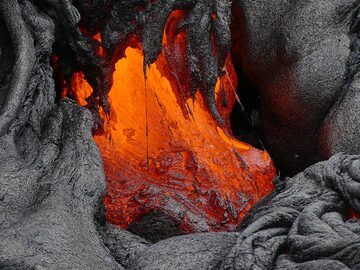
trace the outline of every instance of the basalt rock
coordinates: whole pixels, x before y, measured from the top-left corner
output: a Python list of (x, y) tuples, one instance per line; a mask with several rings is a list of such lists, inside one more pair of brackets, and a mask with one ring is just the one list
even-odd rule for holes
[(260, 119), (259, 128), (262, 132), (273, 158), (278, 161), (281, 170), (289, 174), (300, 171), (317, 161), (325, 159), (340, 151), (351, 153), (360, 153), (358, 135), (359, 111), (357, 99), (358, 40), (357, 27), (359, 2), (354, 0), (346, 1), (290, 1), (256, 1), (236, 0), (237, 10), (236, 20), (241, 21), (242, 29), (241, 38), (234, 44), (238, 59), (244, 72), (251, 82), (260, 92)]
[(54, 40), (54, 24), (45, 14), (41, 13), (28, 1), (3, 1), (0, 5), (2, 34), (1, 43), (2, 59), (1, 63), (2, 89), (0, 128), (1, 137), (0, 162), (0, 214), (0, 269), (122, 269), (104, 246), (95, 225), (95, 216), (105, 190), (105, 183), (101, 159), (90, 130), (92, 123), (90, 113), (68, 99), (55, 104), (55, 92), (50, 63), (51, 46)]
[[(60, 26), (56, 12), (63, 11), (61, 22), (66, 22), (71, 30), (80, 17), (69, 1), (48, 1), (7, 0), (0, 3), (0, 270), (56, 269), (359, 269), (360, 221), (349, 218), (348, 208), (360, 213), (360, 155), (338, 154), (284, 181), (277, 181), (277, 190), (254, 207), (236, 233), (206, 233), (180, 236), (152, 243), (105, 222), (102, 201), (106, 187), (101, 158), (91, 134), (92, 120), (90, 112), (69, 99), (57, 100), (51, 65), (52, 44), (56, 43), (56, 32)], [(274, 79), (273, 83), (286, 79), (291, 65), (287, 69), (285, 64), (297, 64), (299, 69), (306, 74), (296, 79), (300, 82), (309, 78), (305, 76), (316, 76), (309, 69), (314, 60), (323, 77), (317, 80), (320, 86), (306, 88), (307, 95), (303, 91), (290, 93), (298, 94), (307, 105), (299, 103), (310, 111), (299, 116), (300, 120), (319, 119), (319, 127), (323, 125), (323, 117), (315, 113), (317, 106), (325, 103), (321, 110), (330, 111), (323, 128), (336, 135), (326, 135), (326, 156), (339, 150), (356, 151), (356, 131), (350, 131), (354, 124), (350, 120), (357, 119), (356, 37), (357, 22), (353, 7), (338, 5), (340, 2), (315, 2), (323, 6), (319, 14), (309, 12), (310, 6), (295, 1), (281, 8), (289, 16), (280, 16), (274, 21), (289, 20), (288, 24), (279, 24), (283, 29), (292, 25), (299, 31), (305, 29), (306, 34), (301, 39), (289, 28), (284, 36), (270, 30), (268, 38), (288, 39), (292, 36), (302, 42), (308, 38), (315, 42), (307, 44), (299, 53), (304, 55), (294, 62), (279, 65), (279, 75), (268, 77)], [(267, 7), (265, 2), (248, 3), (248, 11), (265, 19), (274, 6)], [(319, 22), (314, 33), (291, 20), (305, 16), (299, 21), (306, 26), (306, 15)], [(257, 52), (251, 54), (259, 65), (259, 81), (269, 72), (266, 66), (261, 66)], [(340, 21), (333, 22), (334, 16), (322, 16), (335, 8), (341, 11)], [(87, 38), (79, 38), (85, 42), (68, 47), (75, 52), (86, 43), (92, 44)], [(91, 54), (83, 64), (90, 62), (101, 69), (101, 62), (92, 62), (95, 58)], [(346, 18), (352, 22), (353, 31), (346, 35)], [(294, 91), (288, 84), (278, 84), (284, 91)], [(274, 51), (267, 47), (269, 55), (263, 55), (263, 59), (274, 57)], [(272, 97), (265, 97), (264, 100), (280, 107)], [(311, 49), (309, 44), (319, 44), (321, 49)], [(336, 134), (345, 135), (344, 145)], [(321, 55), (321, 51), (327, 49), (334, 53)], [(329, 40), (321, 38), (316, 42), (315, 36), (327, 36)], [(290, 43), (277, 50), (291, 49)], [(72, 32), (68, 36), (83, 36), (78, 32)], [(321, 18), (333, 18), (326, 24)], [(272, 24), (260, 21), (264, 28)], [(281, 92), (278, 97), (290, 97)], [(335, 50), (333, 40), (338, 40)], [(297, 114), (293, 107), (287, 109)], [(250, 31), (256, 35), (256, 28)]]

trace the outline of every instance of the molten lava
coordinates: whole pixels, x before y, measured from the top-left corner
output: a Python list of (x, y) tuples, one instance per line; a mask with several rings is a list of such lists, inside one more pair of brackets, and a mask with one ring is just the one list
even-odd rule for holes
[[(104, 133), (93, 136), (102, 154), (107, 181), (107, 194), (105, 198), (106, 214), (108, 221), (125, 228), (133, 222), (152, 212), (162, 212), (179, 221), (183, 229), (190, 232), (205, 231), (234, 230), (253, 204), (273, 190), (272, 180), (275, 175), (275, 169), (267, 152), (259, 150), (232, 137), (228, 120), (236, 97), (237, 78), (229, 55), (222, 76), (218, 79), (215, 90), (216, 106), (225, 123), (222, 127), (209, 111), (200, 92), (196, 92), (194, 100), (188, 93), (185, 82), (179, 73), (174, 72), (174, 66), (169, 64), (167, 53), (167, 36), (164, 35), (163, 51), (155, 63), (144, 69), (144, 57), (139, 44), (136, 48), (128, 47), (125, 52), (126, 56), (118, 61), (113, 76), (113, 85), (108, 95), (111, 108), (110, 115), (106, 115), (100, 108), (100, 114), (104, 121)], [(76, 92), (75, 99), (85, 107), (87, 97), (91, 95), (92, 89), (80, 72), (73, 75), (71, 88)], [(186, 46), (186, 40), (180, 33), (175, 38), (180, 50)], [(185, 68), (178, 65), (178, 70)]]

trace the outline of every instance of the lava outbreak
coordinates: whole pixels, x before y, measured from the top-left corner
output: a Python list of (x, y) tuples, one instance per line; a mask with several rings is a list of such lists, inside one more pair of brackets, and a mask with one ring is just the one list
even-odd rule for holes
[[(178, 221), (182, 230), (190, 232), (207, 231), (234, 230), (252, 205), (272, 191), (273, 187), (272, 180), (275, 175), (275, 169), (267, 152), (259, 150), (232, 137), (229, 120), (229, 116), (236, 98), (237, 78), (228, 54), (223, 73), (217, 80), (214, 93), (216, 111), (224, 123), (219, 123), (199, 91), (192, 97), (190, 87), (184, 78), (186, 68), (181, 60), (181, 52), (186, 46), (186, 36), (181, 32), (173, 34), (174, 26), (182, 12), (176, 11), (170, 17), (164, 32), (163, 49), (156, 62), (144, 68), (144, 58), (139, 41), (135, 46), (129, 46), (125, 51), (125, 57), (116, 62), (112, 86), (108, 95), (110, 106), (109, 116), (100, 108), (100, 115), (104, 122), (103, 132), (94, 136), (102, 155), (107, 179), (107, 194), (105, 198), (106, 214), (108, 221), (126, 229), (131, 223), (153, 212), (161, 212)], [(71, 87), (79, 104), (85, 106), (93, 90), (81, 73), (74, 73)], [(96, 40), (101, 40), (100, 36), (96, 35)]]
[[(0, 0), (0, 237), (0, 270), (56, 269), (77, 270), (172, 270), (215, 269), (224, 270), (247, 269), (360, 269), (360, 154), (360, 74), (360, 2), (339, 0), (328, 1), (180, 0), (57, 0)], [(280, 176), (272, 181), (275, 174), (272, 158)], [(269, 153), (256, 149), (255, 145), (265, 146)]]

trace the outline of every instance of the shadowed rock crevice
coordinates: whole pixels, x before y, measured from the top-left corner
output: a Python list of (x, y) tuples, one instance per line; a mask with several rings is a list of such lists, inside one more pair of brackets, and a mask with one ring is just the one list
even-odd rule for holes
[(243, 41), (246, 37), (246, 26), (245, 17), (242, 10), (236, 1), (232, 2), (232, 18), (230, 30), (231, 30), (231, 56), (238, 78), (239, 84), (236, 92), (238, 97), (237, 102), (235, 102), (230, 118), (231, 128), (234, 136), (247, 143), (254, 146), (259, 149), (264, 149), (263, 141), (264, 137), (262, 133), (261, 135), (259, 124), (260, 100), (260, 90), (255, 87), (253, 82), (250, 81), (244, 71), (242, 58), (246, 50)]

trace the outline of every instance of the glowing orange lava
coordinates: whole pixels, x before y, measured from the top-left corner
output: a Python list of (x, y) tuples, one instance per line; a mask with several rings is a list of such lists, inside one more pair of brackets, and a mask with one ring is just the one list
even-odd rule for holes
[[(273, 188), (272, 180), (275, 175), (275, 169), (267, 152), (259, 150), (232, 137), (228, 119), (234, 103), (237, 79), (229, 56), (227, 60), (223, 76), (218, 79), (215, 92), (217, 108), (227, 124), (223, 127), (216, 122), (205, 105), (201, 93), (197, 93), (194, 100), (186, 96), (182, 96), (185, 103), (181, 104), (181, 91), (174, 83), (177, 79), (171, 78), (171, 71), (163, 52), (155, 63), (147, 67), (145, 78), (143, 64), (144, 57), (140, 49), (128, 47), (125, 52), (126, 56), (118, 61), (113, 76), (113, 84), (108, 96), (111, 107), (110, 117), (101, 112), (102, 119), (106, 119), (104, 126), (105, 133), (94, 137), (102, 154), (107, 181), (107, 194), (105, 200), (107, 221), (125, 228), (132, 222), (153, 211), (161, 211), (179, 220), (183, 229), (187, 231), (207, 231), (234, 230), (251, 206), (264, 196), (270, 193)], [(72, 88), (76, 90), (76, 98), (80, 105), (86, 105), (86, 98), (93, 92), (80, 72), (73, 76)]]

